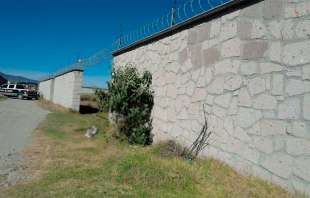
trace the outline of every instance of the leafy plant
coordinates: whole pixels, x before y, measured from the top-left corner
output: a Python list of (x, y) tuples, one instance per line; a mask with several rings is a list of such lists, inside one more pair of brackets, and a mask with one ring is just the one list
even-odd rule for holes
[(113, 69), (112, 74), (112, 78), (108, 85), (108, 96), (109, 108), (111, 113), (115, 114), (116, 120), (115, 120), (119, 127), (120, 133), (125, 135), (128, 139), (129, 143), (134, 144), (139, 144), (148, 145), (152, 143), (152, 134), (151, 136), (152, 125), (151, 114), (154, 103), (153, 98), (153, 92), (151, 89), (152, 77), (150, 72), (146, 71), (141, 75), (136, 68), (131, 65), (127, 65), (126, 67), (122, 68)]
[(96, 99), (98, 106), (100, 112), (107, 111), (108, 111), (108, 95), (106, 91), (100, 89), (96, 89), (95, 94)]

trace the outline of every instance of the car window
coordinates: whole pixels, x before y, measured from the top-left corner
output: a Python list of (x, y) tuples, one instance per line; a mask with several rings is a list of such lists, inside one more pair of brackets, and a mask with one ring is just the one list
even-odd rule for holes
[(14, 85), (9, 85), (9, 89), (13, 89), (14, 87)]
[(26, 88), (22, 85), (16, 85), (16, 89), (24, 89)]
[(4, 89), (7, 88), (7, 84), (5, 84), (0, 87)]

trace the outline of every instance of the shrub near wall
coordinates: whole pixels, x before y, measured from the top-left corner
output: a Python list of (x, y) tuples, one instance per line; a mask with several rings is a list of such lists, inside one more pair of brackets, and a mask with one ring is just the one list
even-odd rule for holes
[(114, 63), (120, 66), (129, 62), (139, 66), (139, 70), (147, 69), (152, 72), (155, 106), (152, 114), (154, 142), (172, 139), (181, 143), (186, 146), (193, 142), (197, 131), (203, 126), (201, 104), (207, 104), (206, 108), (209, 126), (213, 133), (210, 147), (203, 153), (203, 157), (213, 157), (221, 160), (243, 173), (255, 175), (283, 186), (292, 191), (306, 192), (310, 196), (310, 55), (310, 0), (275, 0), (253, 1), (248, 0), (253, 3), (248, 6), (243, 5), (232, 12), (221, 12), (215, 17), (206, 17), (205, 21), (176, 33), (163, 38), (159, 37), (153, 42), (139, 43), (127, 51), (120, 51), (114, 54)]
[(98, 88), (95, 92), (96, 101), (98, 104), (99, 109), (101, 112), (106, 111), (108, 111), (108, 94), (104, 91), (99, 89)]
[(141, 76), (136, 68), (132, 66), (127, 66), (123, 68), (114, 69), (112, 73), (112, 78), (108, 85), (108, 100), (109, 106), (111, 113), (116, 114), (116, 120), (115, 120), (119, 127), (120, 133), (124, 135), (128, 138), (129, 143), (134, 144), (139, 144), (148, 145), (152, 143), (152, 134), (151, 136), (152, 125), (151, 114), (154, 102), (153, 99), (153, 92), (150, 87), (152, 83), (152, 78), (151, 73), (146, 71)]

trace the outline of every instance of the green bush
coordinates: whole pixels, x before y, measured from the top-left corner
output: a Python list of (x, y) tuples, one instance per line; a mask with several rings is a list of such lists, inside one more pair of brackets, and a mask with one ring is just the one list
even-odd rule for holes
[(96, 100), (98, 105), (99, 111), (103, 112), (104, 111), (108, 111), (108, 95), (106, 91), (100, 89), (96, 89), (95, 94)]
[(153, 99), (153, 92), (151, 89), (152, 77), (150, 72), (145, 71), (141, 76), (135, 67), (131, 66), (127, 66), (123, 68), (113, 69), (112, 74), (112, 78), (108, 85), (108, 96), (109, 108), (111, 112), (116, 116), (116, 123), (119, 125), (120, 133), (126, 135), (130, 144), (135, 144), (150, 145), (152, 142), (152, 134), (151, 136), (152, 125), (151, 114), (154, 102)]

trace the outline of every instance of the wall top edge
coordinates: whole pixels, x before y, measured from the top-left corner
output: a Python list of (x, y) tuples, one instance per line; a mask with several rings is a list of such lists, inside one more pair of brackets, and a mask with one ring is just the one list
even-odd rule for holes
[(159, 40), (172, 35), (176, 33), (192, 27), (196, 25), (212, 19), (225, 14), (226, 13), (250, 4), (254, 4), (263, 0), (235, 0), (220, 6), (212, 10), (203, 13), (189, 19), (183, 22), (166, 29), (147, 37), (132, 44), (128, 46), (115, 51), (111, 54), (115, 57), (127, 52), (131, 51), (135, 49), (148, 44)]
[(82, 68), (74, 68), (60, 72), (56, 74), (43, 79), (38, 82), (44, 82), (58, 77), (62, 75), (64, 75), (68, 73), (76, 71), (82, 72), (85, 70)]

